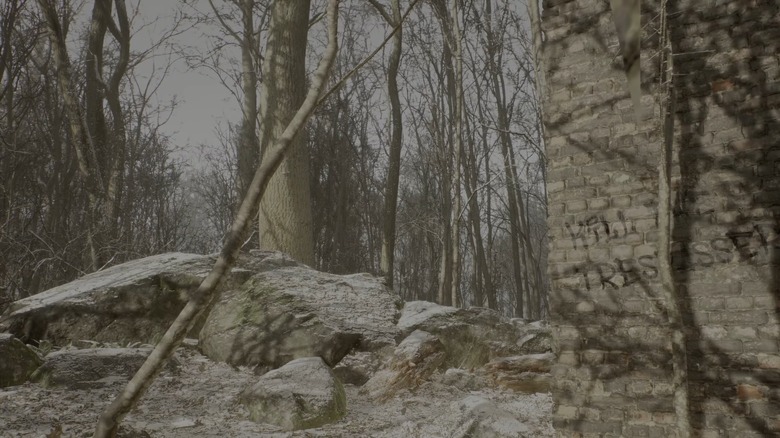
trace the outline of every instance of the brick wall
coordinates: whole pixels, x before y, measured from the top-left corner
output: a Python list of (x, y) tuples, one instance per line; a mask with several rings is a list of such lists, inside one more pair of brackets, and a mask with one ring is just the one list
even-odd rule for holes
[[(552, 322), (560, 352), (554, 371), (555, 426), (560, 436), (675, 437), (672, 395), (669, 332), (657, 280), (657, 161), (662, 141), (656, 92), (658, 57), (654, 56), (659, 2), (643, 2), (644, 39), (642, 60), (644, 105), (654, 116), (636, 127), (617, 51), (617, 41), (607, 0), (543, 0), (543, 26), (545, 33), (545, 115), (548, 174)], [(685, 321), (690, 379), (689, 417), (698, 434), (707, 437), (780, 436), (780, 89), (780, 3), (776, 0), (680, 0), (669, 2), (675, 9), (670, 19), (675, 55), (676, 118), (673, 268)]]

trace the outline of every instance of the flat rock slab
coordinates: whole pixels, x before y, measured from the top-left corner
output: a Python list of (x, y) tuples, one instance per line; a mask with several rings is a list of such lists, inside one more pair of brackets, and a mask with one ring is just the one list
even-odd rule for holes
[[(118, 343), (124, 345), (136, 342), (154, 344), (169, 326), (189, 299), (189, 293), (197, 287), (213, 267), (217, 256), (180, 253), (167, 253), (131, 261), (86, 275), (76, 280), (15, 302), (0, 317), (0, 331), (11, 332), (25, 342), (32, 343), (45, 339), (57, 346), (63, 346), (81, 340)], [(225, 290), (237, 287), (256, 273), (298, 264), (279, 252), (253, 251), (241, 256), (220, 287)], [(196, 325), (195, 336), (203, 323)]]
[[(89, 349), (76, 349), (56, 351), (46, 356), (43, 364), (33, 375), (31, 379), (48, 387), (55, 386), (63, 386), (71, 389), (88, 388), (96, 388), (109, 385), (115, 382), (127, 382), (142, 365), (151, 352), (151, 348), (91, 348)], [(168, 361), (167, 370), (171, 371), (176, 369), (177, 365), (176, 360)]]
[(0, 388), (4, 388), (19, 385), (25, 383), (33, 372), (41, 365), (42, 361), (38, 355), (17, 338), (10, 334), (0, 334)]
[(320, 357), (311, 357), (293, 360), (280, 368), (266, 373), (253, 385), (241, 393), (240, 400), (248, 409), (252, 420), (261, 423), (273, 424), (290, 431), (317, 427), (337, 421), (345, 416), (347, 408), (346, 395), (341, 383)]
[(383, 285), (380, 279), (367, 274), (359, 274), (343, 276), (323, 273), (304, 266), (294, 266), (257, 274), (239, 288), (225, 293), (211, 311), (200, 334), (200, 345), (204, 354), (215, 360), (237, 365), (255, 366), (276, 368), (296, 358), (319, 356), (330, 366), (336, 365), (350, 350), (375, 351), (394, 343), (400, 332), (396, 326), (400, 305), (398, 295)]

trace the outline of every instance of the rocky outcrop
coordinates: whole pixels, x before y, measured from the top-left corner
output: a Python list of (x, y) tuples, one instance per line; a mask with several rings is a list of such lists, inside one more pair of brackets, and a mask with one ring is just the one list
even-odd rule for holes
[(347, 404), (344, 389), (329, 367), (318, 356), (293, 360), (280, 368), (266, 373), (253, 385), (241, 393), (240, 400), (248, 409), (252, 420), (257, 422), (273, 424), (290, 431), (318, 427), (341, 419), (346, 413)]
[[(0, 331), (9, 331), (30, 344), (45, 339), (59, 346), (83, 339), (124, 344), (132, 342), (149, 343), (158, 338), (169, 326), (188, 299), (188, 291), (193, 290), (207, 274), (214, 262), (214, 257), (192, 254), (170, 253), (135, 260), (90, 274), (68, 283), (15, 302), (0, 319)], [(248, 272), (238, 269), (228, 278), (227, 287), (248, 277)]]
[(450, 367), (469, 369), (479, 367), (495, 358), (551, 351), (552, 343), (549, 329), (541, 324), (525, 324), (518, 320), (509, 320), (493, 310), (484, 308), (459, 309), (422, 301), (406, 302), (398, 323), (399, 329), (405, 334), (417, 329), (426, 331), (437, 336), (441, 341), (447, 353), (446, 364)]
[(426, 332), (417, 330), (404, 339), (395, 350), (388, 366), (375, 374), (361, 389), (373, 399), (381, 401), (387, 400), (400, 391), (406, 389), (414, 389), (427, 380), (443, 364), (446, 357), (443, 346), (438, 338)]
[(371, 352), (355, 351), (342, 358), (337, 365), (333, 367), (334, 374), (344, 383), (360, 386), (366, 383), (382, 366), (386, 365), (388, 359), (392, 356), (393, 348), (389, 346), (380, 350)]
[(33, 372), (39, 367), (42, 362), (38, 355), (29, 348), (21, 341), (10, 334), (0, 334), (0, 388), (8, 387), (18, 385), (25, 383)]
[(374, 351), (393, 344), (400, 332), (396, 326), (400, 304), (399, 297), (382, 284), (381, 280), (366, 274), (340, 276), (319, 272), (302, 265), (297, 265), (257, 274), (239, 288), (226, 292), (212, 310), (200, 334), (200, 344), (204, 353), (212, 359), (237, 365), (278, 367), (296, 358), (315, 356), (321, 357), (328, 365), (334, 366), (351, 350)]
[[(151, 352), (151, 348), (91, 348), (87, 349), (71, 349), (52, 352), (44, 358), (44, 363), (32, 376), (32, 380), (40, 383), (47, 387), (62, 386), (73, 389), (88, 388), (98, 388), (116, 382), (127, 382), (141, 366)], [(167, 365), (167, 371), (174, 371), (177, 366), (176, 360), (170, 360)]]
[(556, 359), (555, 355), (550, 353), (507, 357), (494, 359), (483, 367), (479, 374), (483, 376), (494, 385), (517, 392), (532, 393), (549, 391), (551, 384), (550, 370)]

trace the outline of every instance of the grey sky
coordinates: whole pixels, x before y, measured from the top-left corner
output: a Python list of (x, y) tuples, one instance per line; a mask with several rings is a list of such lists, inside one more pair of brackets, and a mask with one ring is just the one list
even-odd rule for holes
[[(183, 156), (189, 159), (195, 158), (199, 145), (203, 144), (212, 146), (216, 145), (217, 139), (215, 131), (219, 123), (238, 120), (240, 116), (240, 108), (232, 95), (216, 79), (206, 76), (205, 71), (190, 71), (183, 61), (178, 61), (158, 91), (157, 101), (164, 103), (169, 101), (175, 96), (179, 104), (164, 128), (165, 133), (172, 136), (173, 144), (178, 148), (183, 148)], [(144, 29), (134, 36), (132, 44), (135, 49), (142, 49), (148, 45), (150, 40), (162, 34), (171, 23), (180, 4), (178, 0), (140, 1), (137, 29), (140, 23), (149, 23), (158, 18), (157, 24)], [(206, 47), (207, 38), (200, 30), (191, 29), (177, 37), (180, 42), (190, 45)], [(148, 61), (138, 70), (148, 75), (152, 68), (152, 61)], [(157, 59), (158, 68), (163, 60)]]

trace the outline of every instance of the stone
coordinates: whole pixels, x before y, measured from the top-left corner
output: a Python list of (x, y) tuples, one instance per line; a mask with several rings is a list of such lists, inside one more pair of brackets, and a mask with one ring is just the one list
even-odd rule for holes
[[(135, 260), (92, 273), (73, 281), (15, 302), (0, 317), (0, 331), (9, 331), (27, 343), (34, 343), (46, 339), (58, 347), (84, 339), (103, 342), (114, 342), (125, 345), (133, 342), (154, 343), (167, 329), (189, 299), (188, 292), (195, 289), (210, 270), (215, 260), (213, 256), (179, 253), (168, 253)], [(250, 272), (239, 268), (233, 271), (221, 286), (229, 289), (249, 277)]]
[(362, 392), (369, 395), (373, 400), (384, 401), (388, 400), (401, 390), (413, 390), (430, 378), (433, 373), (443, 365), (446, 356), (443, 345), (436, 336), (417, 329), (401, 342), (395, 350), (387, 368), (380, 370), (361, 388)]
[(313, 428), (337, 421), (346, 415), (347, 402), (343, 385), (320, 357), (297, 358), (278, 369), (266, 373), (254, 384), (242, 392), (239, 397), (241, 403), (247, 407), (251, 419), (256, 422), (274, 424), (288, 431)]
[(452, 402), (443, 414), (433, 422), (423, 426), (418, 436), (443, 437), (505, 438), (529, 437), (533, 436), (529, 427), (521, 422), (511, 413), (499, 407), (491, 401), (476, 395), (470, 395), (458, 401)]
[[(152, 351), (152, 348), (90, 348), (88, 349), (71, 349), (52, 352), (45, 357), (43, 365), (35, 371), (31, 379), (47, 387), (58, 386), (63, 386), (69, 389), (85, 389), (98, 388), (110, 385), (116, 382), (124, 383), (130, 380)], [(166, 371), (175, 371), (178, 366), (176, 359), (171, 359), (166, 366)]]
[(0, 388), (4, 388), (12, 386), (20, 385), (26, 382), (32, 373), (41, 365), (42, 361), (35, 352), (28, 347), (22, 342), (11, 334), (0, 334)]
[(382, 283), (381, 279), (364, 273), (344, 276), (323, 273), (301, 265), (281, 268), (257, 274), (239, 288), (224, 293), (207, 318), (199, 339), (203, 353), (211, 359), (237, 365), (277, 368), (296, 358), (319, 356), (330, 366), (335, 366), (349, 351), (375, 351), (387, 346), (393, 346), (400, 332), (395, 325), (399, 314), (399, 297)]
[(487, 381), (481, 376), (471, 372), (470, 371), (457, 368), (448, 368), (446, 372), (439, 377), (438, 381), (444, 384), (458, 389), (465, 392), (482, 390), (487, 385)]
[(490, 309), (474, 307), (466, 309), (459, 309), (423, 301), (415, 301), (405, 303), (398, 325), (402, 332), (409, 333), (416, 329), (423, 330), (435, 335), (440, 339), (447, 353), (446, 363), (448, 367), (468, 369), (480, 367), (494, 358), (532, 353), (542, 353), (552, 350), (552, 337), (548, 327), (540, 323), (528, 323), (519, 319), (511, 320), (502, 316), (496, 311)]
[(512, 391), (524, 393), (548, 392), (551, 386), (550, 369), (556, 361), (556, 355), (552, 353), (537, 354), (507, 357), (494, 359), (483, 367), (479, 372), (495, 386), (501, 387)]
[(339, 362), (333, 369), (334, 374), (339, 378), (342, 383), (361, 386), (367, 382), (381, 367), (386, 361), (388, 357), (392, 356), (393, 348), (387, 347), (375, 352), (354, 351), (342, 358)]

